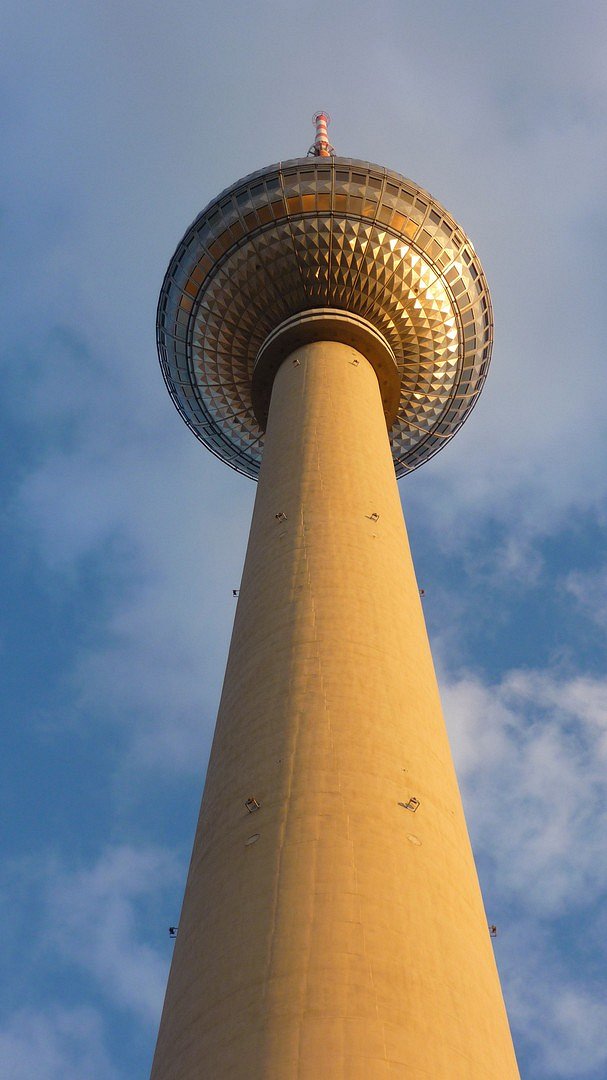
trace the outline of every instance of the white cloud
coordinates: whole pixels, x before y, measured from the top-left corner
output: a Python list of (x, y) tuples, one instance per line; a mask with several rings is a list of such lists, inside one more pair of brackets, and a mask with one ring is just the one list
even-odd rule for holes
[(158, 848), (122, 845), (108, 848), (91, 867), (76, 870), (55, 866), (48, 875), (45, 887), (47, 909), (44, 943), (67, 964), (75, 966), (88, 976), (107, 1001), (131, 1012), (145, 1025), (153, 1025), (158, 1019), (166, 982), (166, 959), (143, 940), (138, 924), (141, 913), (176, 876), (176, 864), (171, 854)]
[(555, 1076), (566, 1077), (578, 1076), (607, 1065), (607, 1042), (604, 1037), (607, 1026), (607, 1005), (604, 999), (604, 988), (594, 995), (579, 989), (567, 988), (556, 993), (553, 1003), (550, 1026), (543, 1039), (546, 1064)]
[[(533, 1076), (540, 1078), (602, 1077), (607, 1058), (604, 1030), (606, 1021), (605, 938), (599, 926), (607, 892), (607, 680), (582, 676), (565, 677), (551, 670), (509, 672), (492, 686), (471, 675), (447, 683), (443, 690), (444, 704), (476, 855), (484, 868), (484, 888), (498, 903), (506, 921), (496, 945), (516, 1041), (535, 1062)], [(593, 981), (585, 959), (578, 966), (572, 958), (591, 948), (599, 973)]]
[[(171, 949), (168, 937), (168, 922), (178, 915), (173, 906), (186, 870), (172, 852), (154, 845), (108, 844), (96, 857), (85, 861), (38, 852), (3, 864), (0, 885), (0, 906), (5, 926), (10, 929), (4, 948), (5, 968), (11, 973), (9, 1003), (0, 1020), (0, 1076), (13, 1080), (117, 1080), (131, 1076), (132, 1061), (138, 1053), (151, 1055), (165, 989)], [(129, 1053), (121, 1043), (120, 1030), (129, 1031)], [(170, 897), (170, 913), (165, 905)]]
[(604, 1035), (607, 1018), (607, 1009), (604, 978), (595, 982), (581, 979), (575, 964), (561, 965), (555, 962), (554, 939), (537, 946), (537, 939), (543, 940), (541, 926), (530, 921), (526, 927), (525, 947), (511, 951), (508, 961), (508, 972), (505, 980), (508, 997), (510, 1020), (519, 1042), (519, 1053), (523, 1052), (532, 1069), (527, 1075), (536, 1080), (571, 1080), (588, 1076), (595, 1080), (603, 1080), (607, 1063), (607, 1042)]
[(0, 1027), (0, 1071), (7, 1080), (119, 1080), (106, 1049), (101, 1016), (92, 1009), (49, 1006), (47, 1010), (22, 1009), (14, 1011)]
[(568, 575), (564, 583), (565, 590), (575, 599), (580, 610), (602, 629), (607, 630), (607, 567), (592, 571), (575, 571)]
[[(13, 45), (7, 51), (9, 179), (4, 332), (10, 387), (2, 402), (29, 437), (28, 455), (8, 518), (25, 530), (56, 587), (76, 590), (83, 567), (94, 564), (106, 584), (96, 612), (79, 592), (91, 623), (64, 678), (78, 715), (115, 725), (127, 715), (118, 787), (131, 791), (135, 767), (162, 768), (166, 774), (200, 771), (217, 701), (253, 490), (204, 453), (174, 414), (157, 371), (152, 327), (158, 288), (173, 244), (201, 205), (237, 176), (272, 160), (305, 150), (313, 134), (308, 119), (317, 102), (331, 108), (338, 152), (380, 160), (429, 186), (468, 229), (485, 264), (495, 303), (496, 343), (493, 367), (478, 409), (446, 452), (402, 486), (403, 494), (443, 543), (488, 572), (532, 582), (540, 571), (539, 542), (605, 499), (605, 417), (601, 274), (606, 128), (605, 10), (592, 3), (555, 11), (551, 0), (531, 5), (410, 5), (402, 35), (402, 3), (380, 0), (372, 26), (362, 3), (323, 13), (325, 34), (318, 39), (318, 10), (271, 1), (240, 19), (181, 0), (176, 11), (155, 1), (89, 7), (31, 2), (14, 6)], [(569, 1078), (605, 1064), (598, 1047), (604, 1016), (598, 997), (563, 970), (546, 980), (548, 953), (541, 926), (597, 903), (605, 892), (604, 681), (519, 671), (488, 685), (473, 675), (453, 681), (444, 693), (474, 836), (506, 902), (519, 905), (529, 928), (529, 953), (521, 952), (523, 1026), (550, 1074)], [(138, 913), (167, 871), (166, 852), (112, 847), (85, 870), (56, 864), (45, 878), (46, 932), (54, 957), (78, 970), (108, 999), (149, 1024), (165, 984), (162, 963), (138, 932)], [(4, 1032), (10, 1079), (110, 1077), (93, 1013), (51, 1011), (13, 1019)], [(604, 626), (603, 577), (575, 574), (568, 581), (569, 592)], [(493, 549), (477, 540), (493, 524), (498, 538)], [(530, 997), (531, 984), (551, 990)]]
[[(41, 433), (40, 451), (19, 484), (11, 510), (50, 573), (48, 588), (68, 592), (81, 586), (83, 570), (93, 562), (105, 585), (100, 612), (92, 612), (93, 631), (79, 647), (66, 683), (73, 702), (63, 715), (83, 714), (114, 726), (128, 715), (132, 756), (140, 767), (174, 762), (176, 770), (201, 770), (214, 719), (234, 608), (232, 591), (239, 583), (254, 485), (227, 471), (196, 443), (173, 413), (152, 356), (146, 420), (133, 408), (140, 379), (135, 369), (121, 367), (114, 373), (108, 357), (88, 350), (66, 330), (52, 334), (51, 364), (28, 366), (30, 401), (28, 424)], [(163, 418), (151, 419), (159, 401)]]
[(607, 834), (607, 681), (587, 677), (563, 678), (549, 672), (514, 672), (506, 675), (496, 686), (487, 686), (475, 677), (460, 678), (443, 689), (445, 708), (473, 832), (479, 847), (494, 863), (499, 886), (544, 916), (591, 903), (607, 889), (607, 864), (604, 839)]

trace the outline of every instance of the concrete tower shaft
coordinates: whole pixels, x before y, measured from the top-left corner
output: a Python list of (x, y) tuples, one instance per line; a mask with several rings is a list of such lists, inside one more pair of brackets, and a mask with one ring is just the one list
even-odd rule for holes
[(303, 345), (282, 361), (273, 384), (259, 483), (221, 703), (151, 1080), (380, 1080), (516, 1080), (518, 1073), (447, 738), (397, 487), (378, 379), (364, 355), (342, 342), (318, 341)]

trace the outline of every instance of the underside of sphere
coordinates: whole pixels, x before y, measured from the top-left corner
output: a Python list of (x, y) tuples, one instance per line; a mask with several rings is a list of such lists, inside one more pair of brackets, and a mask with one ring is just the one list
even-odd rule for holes
[(314, 158), (281, 163), (255, 173), (227, 189), (200, 214), (179, 245), (163, 283), (158, 312), (158, 345), (164, 376), (175, 404), (194, 433), (216, 454), (239, 471), (256, 479), (262, 458), (265, 433), (252, 401), (252, 379), (258, 354), (276, 327), (296, 314), (323, 308), (339, 309), (366, 320), (384, 340), (395, 359), (400, 381), (400, 402), (388, 432), (397, 475), (407, 474), (437, 452), (457, 431), (475, 403), (484, 383), (491, 353), (492, 317), (489, 293), (479, 260), (468, 238), (434, 198), (407, 179), (378, 166), (343, 158)]

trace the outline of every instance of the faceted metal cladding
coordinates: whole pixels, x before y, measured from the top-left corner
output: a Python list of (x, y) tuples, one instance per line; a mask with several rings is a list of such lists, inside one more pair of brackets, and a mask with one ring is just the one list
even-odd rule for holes
[(174, 402), (191, 429), (208, 448), (241, 473), (256, 479), (262, 459), (264, 432), (254, 413), (251, 387), (256, 358), (266, 339), (280, 323), (300, 312), (327, 307), (360, 315), (381, 334), (396, 360), (400, 379), (400, 404), (389, 434), (397, 476), (406, 474), (435, 454), (458, 430), (475, 403), (484, 383), (490, 358), (493, 326), (490, 296), (481, 265), (468, 238), (435, 199), (412, 182), (379, 166), (347, 158), (296, 159), (259, 170), (228, 188), (201, 213), (184, 236), (169, 266), (159, 300), (157, 332), (162, 371)]

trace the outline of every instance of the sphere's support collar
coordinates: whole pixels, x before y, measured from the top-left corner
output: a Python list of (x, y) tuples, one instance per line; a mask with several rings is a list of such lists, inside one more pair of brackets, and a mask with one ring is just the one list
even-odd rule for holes
[(358, 315), (337, 309), (319, 308), (301, 312), (285, 320), (268, 335), (257, 354), (252, 379), (252, 402), (255, 416), (262, 429), (266, 429), (272, 387), (275, 375), (283, 361), (296, 349), (303, 345), (317, 341), (338, 341), (349, 345), (366, 357), (373, 367), (378, 379), (387, 426), (389, 430), (397, 417), (400, 401), (400, 376), (393, 351), (383, 336), (370, 322)]

